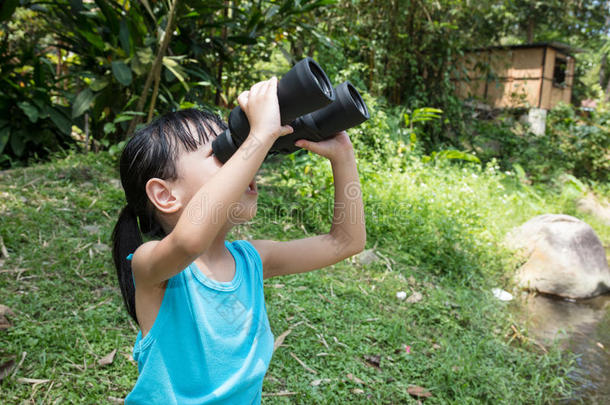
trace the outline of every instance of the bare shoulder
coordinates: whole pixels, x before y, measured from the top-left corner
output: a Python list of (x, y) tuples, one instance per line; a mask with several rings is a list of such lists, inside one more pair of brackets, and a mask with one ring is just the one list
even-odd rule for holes
[(278, 242), (271, 240), (250, 240), (249, 242), (253, 245), (259, 254), (264, 267), (267, 260), (269, 256), (269, 252), (273, 249), (273, 246)]
[(137, 248), (133, 255), (131, 263), (133, 275), (136, 283), (144, 286), (148, 284), (146, 279), (150, 269), (150, 261), (146, 259), (150, 257), (159, 243), (156, 239), (155, 241), (150, 241), (143, 244)]

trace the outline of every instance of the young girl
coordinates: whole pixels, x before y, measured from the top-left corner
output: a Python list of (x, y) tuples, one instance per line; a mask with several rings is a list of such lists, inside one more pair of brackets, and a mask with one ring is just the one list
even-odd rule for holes
[[(224, 239), (233, 226), (254, 218), (257, 206), (257, 189), (254, 177), (269, 149), (277, 138), (293, 131), (289, 126), (281, 126), (277, 96), (277, 78), (256, 84), (238, 97), (239, 104), (248, 117), (251, 129), (247, 139), (224, 165), (213, 154), (210, 141), (227, 127), (217, 116), (191, 109), (165, 115), (136, 133), (126, 146), (120, 160), (120, 172), (127, 203), (120, 215), (113, 233), (113, 256), (124, 301), (128, 312), (140, 327), (133, 352), (138, 364), (139, 376), (135, 386), (125, 400), (126, 404), (212, 404), (260, 404), (263, 380), (273, 352), (273, 335), (269, 327), (263, 292), (263, 278), (309, 271), (331, 265), (359, 252), (364, 248), (366, 238), (361, 194), (352, 145), (345, 131), (318, 143), (300, 140), (295, 144), (327, 158), (331, 161), (335, 184), (335, 204), (332, 224), (327, 234), (291, 241), (254, 240), (229, 242)], [(143, 244), (142, 234), (157, 238)]]

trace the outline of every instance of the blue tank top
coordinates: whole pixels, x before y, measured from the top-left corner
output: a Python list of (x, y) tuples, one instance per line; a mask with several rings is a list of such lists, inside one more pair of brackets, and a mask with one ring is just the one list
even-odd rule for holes
[(134, 388), (125, 400), (125, 404), (258, 404), (261, 400), (263, 379), (269, 365), (273, 352), (274, 337), (270, 329), (264, 300), (262, 262), (256, 249), (248, 241), (236, 241), (232, 243), (225, 241), (225, 245), (231, 253), (236, 263), (236, 272), (233, 280), (229, 282), (219, 282), (206, 277), (193, 263), (180, 273), (169, 279), (159, 312), (149, 333), (143, 338), (140, 330), (137, 336), (133, 352), (134, 359), (138, 362), (139, 376)]

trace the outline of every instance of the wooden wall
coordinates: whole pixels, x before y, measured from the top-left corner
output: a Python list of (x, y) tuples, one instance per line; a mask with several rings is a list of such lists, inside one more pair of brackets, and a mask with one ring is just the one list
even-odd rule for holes
[[(549, 109), (556, 105), (559, 101), (570, 102), (574, 67), (574, 59), (560, 53), (555, 48), (548, 47), (502, 49), (494, 49), (468, 53), (458, 62), (458, 66), (462, 66), (462, 77), (456, 76), (455, 80), (458, 96), (462, 98), (473, 98), (478, 99), (495, 108), (520, 107), (533, 107)], [(556, 56), (565, 58), (567, 62), (566, 87), (558, 87), (553, 84), (553, 76)]]

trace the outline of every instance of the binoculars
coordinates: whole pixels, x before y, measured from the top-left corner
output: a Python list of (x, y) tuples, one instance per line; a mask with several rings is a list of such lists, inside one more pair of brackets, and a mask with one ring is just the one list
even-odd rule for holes
[[(311, 58), (307, 57), (299, 62), (280, 79), (277, 88), (281, 125), (288, 124), (294, 129), (293, 133), (278, 138), (269, 151), (270, 154), (288, 154), (300, 149), (293, 144), (300, 139), (319, 141), (332, 137), (338, 132), (356, 126), (370, 118), (367, 107), (355, 87), (348, 81), (333, 88), (329, 79), (320, 66)], [(212, 142), (213, 152), (222, 163), (226, 162), (246, 139), (251, 129), (246, 115), (238, 105), (231, 111), (228, 121), (228, 128)]]

